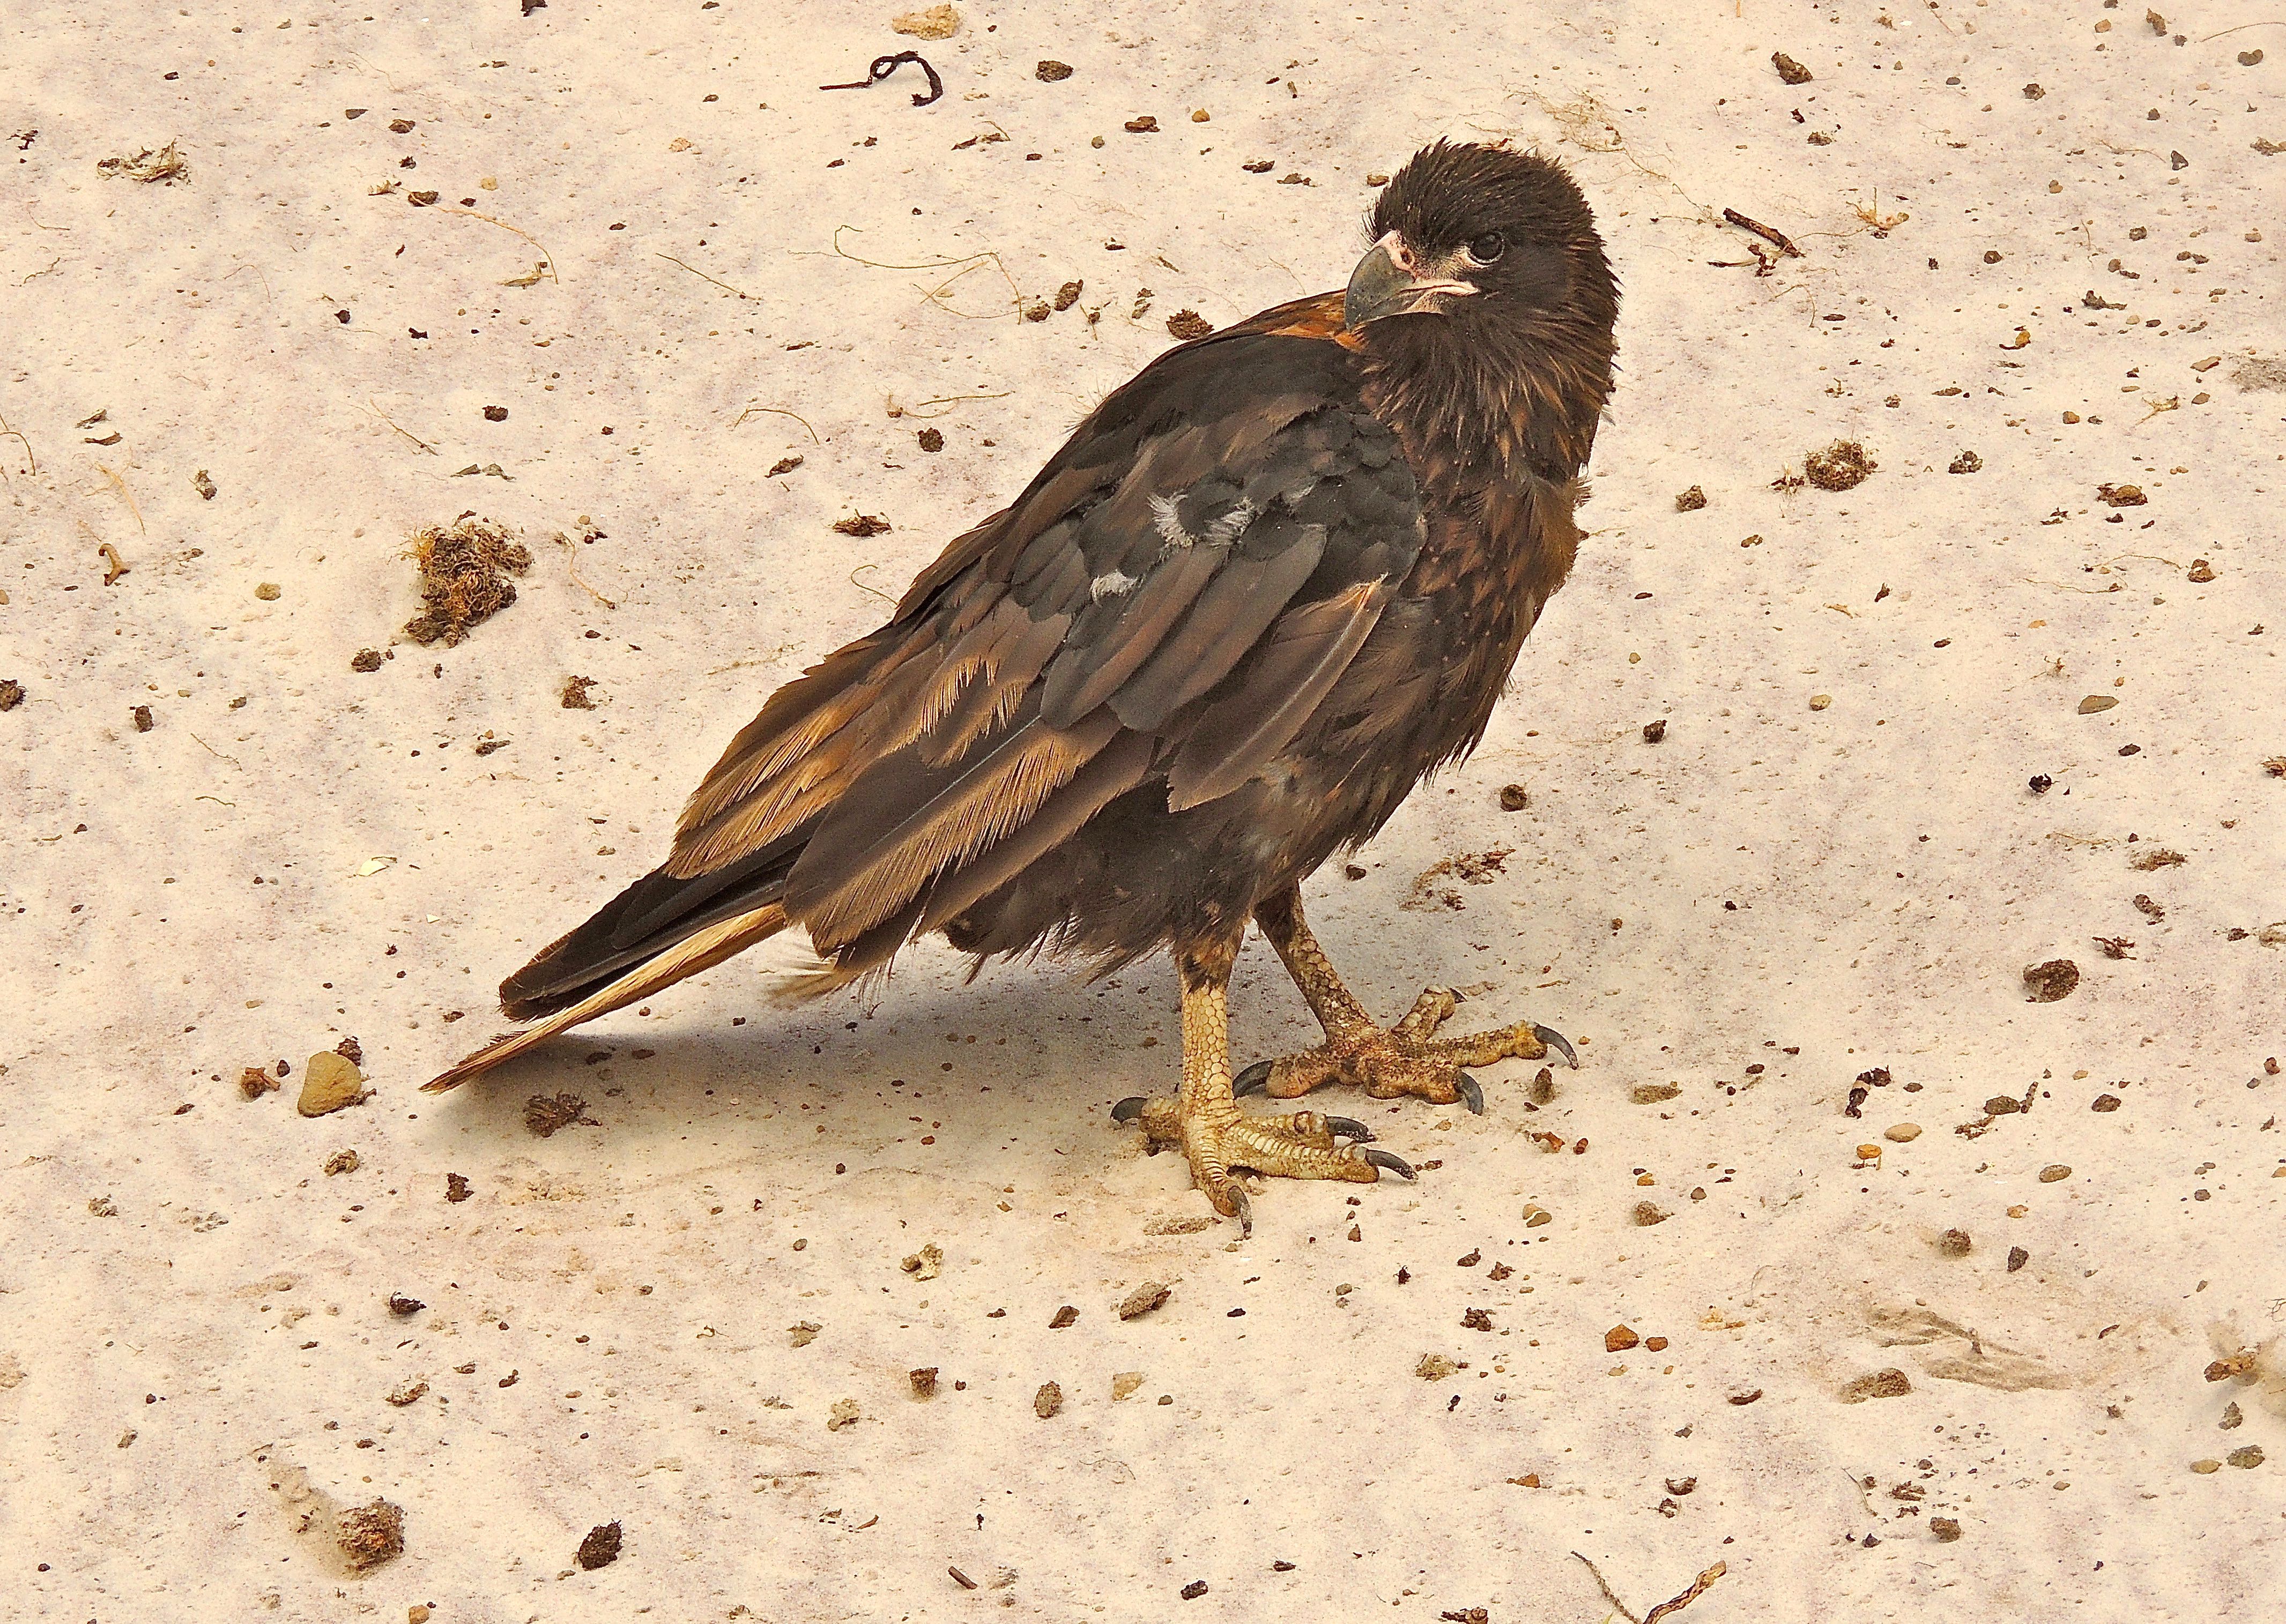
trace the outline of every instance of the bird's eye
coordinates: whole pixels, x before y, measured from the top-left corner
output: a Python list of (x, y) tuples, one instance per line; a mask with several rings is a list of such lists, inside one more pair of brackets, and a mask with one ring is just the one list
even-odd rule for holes
[(1479, 264), (1490, 264), (1501, 259), (1506, 247), (1505, 237), (1496, 231), (1481, 236), (1468, 243), (1468, 253)]

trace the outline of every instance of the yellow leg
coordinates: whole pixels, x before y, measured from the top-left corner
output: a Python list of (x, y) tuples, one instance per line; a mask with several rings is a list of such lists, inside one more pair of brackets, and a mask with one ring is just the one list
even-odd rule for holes
[(1182, 985), (1183, 1081), (1178, 1096), (1123, 1100), (1113, 1109), (1115, 1120), (1139, 1121), (1154, 1147), (1179, 1148), (1186, 1157), (1194, 1184), (1222, 1215), (1237, 1217), (1250, 1235), (1250, 1209), (1247, 1193), (1234, 1174), (1241, 1167), (1271, 1176), (1374, 1182), (1383, 1167), (1410, 1180), (1415, 1175), (1406, 1163), (1387, 1152), (1363, 1147), (1372, 1134), (1361, 1123), (1309, 1111), (1273, 1117), (1247, 1117), (1235, 1104), (1228, 1057), (1227, 989), (1235, 942), (1178, 954)]
[(1485, 1032), (1444, 1038), (1434, 1035), (1461, 1001), (1451, 989), (1425, 988), (1407, 1015), (1389, 1030), (1378, 1027), (1340, 978), (1304, 920), (1298, 891), (1289, 889), (1263, 899), (1255, 916), (1326, 1032), (1326, 1041), (1309, 1050), (1250, 1067), (1237, 1079), (1238, 1093), (1261, 1089), (1275, 1098), (1296, 1098), (1336, 1079), (1360, 1086), (1376, 1099), (1414, 1095), (1441, 1104), (1462, 1099), (1475, 1113), (1484, 1110), (1481, 1090), (1464, 1067), (1490, 1064), (1505, 1058), (1541, 1059), (1553, 1047), (1576, 1067), (1578, 1056), (1561, 1034), (1527, 1021)]

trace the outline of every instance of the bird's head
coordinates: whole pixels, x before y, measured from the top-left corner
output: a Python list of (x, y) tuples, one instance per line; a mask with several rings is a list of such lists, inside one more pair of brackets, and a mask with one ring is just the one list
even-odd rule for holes
[(1439, 318), (1458, 329), (1507, 328), (1575, 313), (1608, 329), (1615, 305), (1612, 278), (1589, 208), (1578, 188), (1560, 166), (1535, 154), (1482, 145), (1453, 145), (1439, 141), (1410, 159), (1384, 188), (1368, 221), (1373, 246), (1353, 271), (1344, 296), (1344, 322), (1352, 333), (1397, 318)]

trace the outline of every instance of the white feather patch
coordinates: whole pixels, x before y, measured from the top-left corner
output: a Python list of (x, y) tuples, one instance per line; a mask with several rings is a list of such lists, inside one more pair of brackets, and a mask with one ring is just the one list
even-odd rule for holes
[(1139, 583), (1139, 579), (1127, 575), (1116, 568), (1092, 582), (1091, 592), (1092, 600), (1099, 602), (1108, 597), (1123, 595), (1131, 592)]
[(1149, 502), (1155, 526), (1166, 547), (1171, 550), (1194, 545), (1196, 539), (1183, 530), (1176, 512), (1181, 492), (1153, 496)]

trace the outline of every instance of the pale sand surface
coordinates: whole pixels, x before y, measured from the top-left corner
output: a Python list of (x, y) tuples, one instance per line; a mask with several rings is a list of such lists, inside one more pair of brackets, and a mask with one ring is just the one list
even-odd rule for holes
[[(929, 109), (913, 69), (868, 92), (818, 93), (900, 47), (886, 5), (548, 6), (69, 6), (28, 0), (0, 15), (0, 417), (1, 673), (27, 694), (0, 721), (0, 1614), (13, 1619), (604, 1620), (1044, 1618), (1599, 1620), (1584, 1552), (1636, 1613), (1726, 1562), (1686, 1619), (2206, 1620), (2286, 1601), (2286, 1408), (2274, 1363), (2210, 1385), (2202, 1368), (2286, 1327), (2277, 1055), (2286, 1050), (2286, 729), (2282, 213), (2286, 33), (2245, 0), (2147, 25), (2140, 4), (1408, 8), (969, 6)], [(1532, 639), (1486, 745), (1309, 892), (1320, 933), (1362, 994), (1392, 1015), (1427, 981), (1478, 988), (1468, 1012), (1565, 1029), (1587, 1062), (1533, 1112), (1530, 1065), (1487, 1071), (1488, 1116), (1336, 1098), (1429, 1169), (1417, 1185), (1266, 1187), (1249, 1245), (1206, 1208), (1108, 1109), (1173, 1078), (1178, 1035), (1163, 961), (1090, 988), (1050, 964), (964, 973), (942, 945), (911, 953), (881, 998), (777, 1010), (740, 961), (444, 1101), (415, 1086), (495, 1029), (494, 983), (663, 854), (680, 798), (771, 687), (854, 634), (949, 537), (1008, 498), (1099, 396), (1166, 346), (1175, 310), (1224, 322), (1345, 277), (1376, 172), (1439, 134), (1540, 142), (1582, 180), (1623, 274), (1622, 364), (1579, 570)], [(516, 602), (453, 649), (413, 645), (406, 536), (470, 508), (516, 529), (537, 555)], [(296, 1526), (313, 1505), (401, 1505), (405, 1554), (356, 1579)], [(1242, 1059), (1312, 1040), (1300, 1002), (1257, 943), (1234, 989)], [(309, 1055), (361, 1040), (373, 1099), (316, 1121), (295, 1114)], [(1853, 492), (1770, 488), (1837, 435), (1861, 438), (1880, 470)], [(1505, 872), (1401, 909), (1423, 869), (1498, 845)], [(144, 185), (96, 165), (174, 140), (188, 181)], [(1789, 233), (1802, 254), (1754, 271), (1726, 205)], [(595, 1124), (528, 1136), (526, 1097), (578, 1093)], [(2022, 968), (2064, 956), (2084, 977), (2062, 1002), (2027, 1003)], [(1084, 279), (1079, 304), (1035, 325), (1012, 312), (1009, 278), (1029, 302)], [(1164, 1308), (1123, 1324), (1115, 1305), (1144, 1280), (1174, 1284)], [(587, 1573), (573, 1549), (616, 1518), (625, 1554)], [(240, 1071), (286, 1058), (285, 1091), (247, 1102)], [(1911, 1392), (1846, 1404), (1848, 1384), (1889, 1367)], [(1971, 1138), (1990, 1095), (2033, 1100)], [(1669, 1345), (1606, 1352), (1615, 1325)]]

